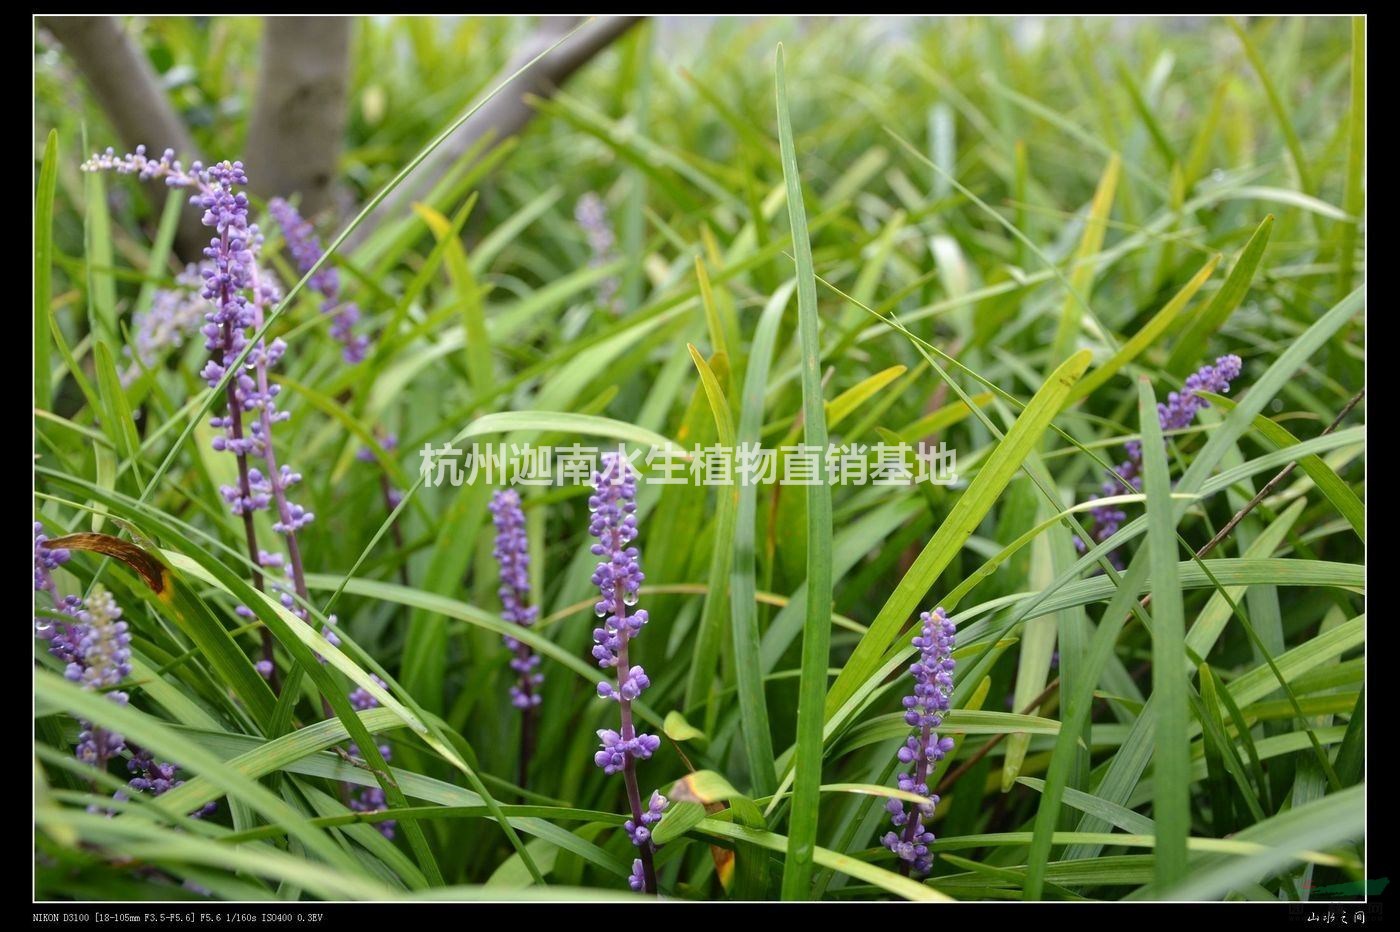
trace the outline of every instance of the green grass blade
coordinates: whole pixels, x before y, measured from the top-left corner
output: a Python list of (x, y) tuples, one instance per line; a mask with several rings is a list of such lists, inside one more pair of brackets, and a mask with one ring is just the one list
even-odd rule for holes
[(120, 343), (117, 322), (113, 245), (110, 214), (106, 194), (106, 179), (99, 172), (87, 172), (84, 177), (85, 197), (85, 268), (90, 332), (95, 338), (99, 337), (114, 345)]
[[(183, 741), (168, 727), (133, 707), (120, 705), (47, 671), (35, 670), (34, 677), (46, 701), (80, 718), (117, 732), (168, 760), (172, 760), (203, 777), (225, 794), (243, 798), (268, 820), (287, 825), (290, 833), (303, 843), (309, 852), (328, 863), (352, 874), (360, 873), (352, 861), (323, 833), (309, 826), (298, 813), (268, 790), (240, 773), (225, 768), (217, 758)], [(180, 811), (170, 807), (172, 813)]]
[(34, 274), (34, 356), (34, 400), (36, 407), (47, 408), (51, 397), (50, 324), (52, 293), (53, 237), (53, 216), (57, 177), (58, 135), (56, 130), (50, 130), (46, 140), (35, 197)]
[[(1318, 454), (1309, 454), (1298, 459), (1299, 466), (1313, 481), (1319, 490), (1355, 530), (1359, 538), (1365, 542), (1365, 507), (1357, 495)], [(1271, 444), (1281, 450), (1297, 445), (1301, 442), (1284, 427), (1261, 414), (1255, 417), (1252, 425)], [(1233, 410), (1237, 405), (1236, 400), (1208, 392), (1202, 392), (1201, 396), (1227, 411)]]
[(1209, 338), (1219, 329), (1240, 304), (1248, 292), (1251, 281), (1268, 244), (1274, 222), (1273, 215), (1267, 215), (1251, 236), (1228, 273), (1225, 283), (1203, 310), (1191, 320), (1174, 346), (1165, 367), (1171, 375), (1182, 378), (1201, 364)]
[[(710, 699), (724, 630), (728, 583), (733, 549), (733, 539), (736, 519), (738, 487), (732, 483), (717, 486), (714, 541), (708, 576), (707, 589), (685, 692), (685, 707), (691, 710)], [(715, 421), (719, 444), (727, 450), (734, 450), (735, 436), (729, 404), (718, 378), (693, 344), (686, 345), (697, 369)], [(707, 726), (719, 709), (710, 701), (706, 717)], [(697, 269), (704, 269), (697, 261)]]
[(474, 420), (452, 438), (455, 443), (471, 438), (515, 431), (554, 431), (569, 434), (604, 437), (645, 446), (663, 447), (678, 445), (661, 434), (621, 421), (599, 416), (566, 412), (531, 410), (500, 412), (484, 415)]
[[(742, 731), (755, 796), (770, 795), (777, 787), (770, 723), (764, 690), (756, 592), (756, 526), (758, 486), (745, 482), (739, 486), (730, 587), (731, 620), (738, 696)], [(782, 319), (796, 284), (792, 279), (778, 289), (762, 311), (752, 342), (743, 384), (736, 443), (747, 446), (759, 444), (771, 360)]]
[[(807, 593), (797, 717), (796, 774), (782, 885), (783, 900), (804, 899), (810, 896), (817, 832), (822, 760), (823, 700), (826, 692), (832, 597), (832, 529), (831, 492), (826, 480), (825, 455), (818, 458), (816, 483), (806, 488)], [(802, 385), (805, 445), (825, 452), (827, 440), (820, 365), (820, 341), (813, 261), (787, 98), (782, 44), (778, 45), (775, 67), (779, 137), (797, 275), (799, 344), (802, 357)]]
[(181, 211), (187, 207), (187, 197), (178, 190), (172, 189), (167, 194), (160, 218), (147, 260), (145, 277), (134, 306), (139, 311), (148, 310), (160, 283), (168, 273), (167, 266), (179, 224)]
[(1365, 736), (1365, 689), (1358, 693), (1345, 734), (1334, 763), (1336, 772), (1343, 786), (1352, 786), (1361, 780), (1364, 774)]
[(1176, 556), (1176, 524), (1171, 497), (1171, 478), (1154, 394), (1145, 376), (1139, 383), (1139, 412), (1148, 526), (1148, 547), (1152, 586), (1152, 693), (1157, 707), (1154, 755), (1154, 784), (1156, 791), (1153, 808), (1157, 842), (1154, 852), (1155, 885), (1164, 891), (1182, 880), (1187, 866), (1187, 838), (1190, 834), (1190, 768), (1187, 738), (1189, 711), (1185, 687), (1187, 669), (1184, 646), (1185, 632)]
[(1081, 308), (1088, 299), (1097, 267), (1090, 259), (1101, 251), (1121, 170), (1121, 161), (1116, 153), (1110, 157), (1096, 189), (1085, 220), (1084, 230), (1074, 257), (1074, 263), (1070, 278), (1071, 286), (1062, 306), (1052, 344), (1049, 360), (1053, 365), (1068, 355), (1080, 331), (1082, 315)]
[(1042, 894), (1062, 798), (1076, 756), (1079, 737), (1088, 718), (1095, 685), (1112, 651), (1118, 635), (1127, 620), (1138, 589), (1148, 579), (1149, 561), (1140, 549), (1122, 576), (1091, 640), (1075, 687), (1062, 697), (1061, 732), (1051, 756), (1027, 854), (1027, 874), (1022, 893), (1025, 900), (1039, 899)]
[(991, 454), (879, 612), (829, 691), (827, 702), (828, 718), (854, 693), (856, 687), (870, 676), (908, 618), (993, 505), (1061, 407), (1090, 362), (1091, 353), (1084, 349), (1067, 359), (1045, 382)]
[(1162, 334), (1167, 331), (1198, 290), (1212, 275), (1219, 261), (1219, 256), (1210, 259), (1162, 308), (1109, 359), (1084, 377), (1069, 398), (1069, 403), (1090, 395), (1157, 341)]
[(1314, 194), (1313, 182), (1293, 120), (1290, 116), (1288, 107), (1281, 97), (1255, 44), (1238, 20), (1231, 18), (1227, 21), (1236, 34), (1265, 94), (1286, 146), (1302, 192), (1306, 194)]
[(1361, 836), (1365, 828), (1365, 787), (1363, 783), (1287, 811), (1238, 833), (1233, 840), (1259, 846), (1252, 853), (1237, 857), (1209, 854), (1194, 860), (1187, 876), (1167, 893), (1174, 899), (1199, 901), (1219, 898), (1245, 883), (1256, 882), (1305, 859), (1311, 852), (1321, 852)]
[[(1354, 218), (1360, 218), (1364, 209), (1366, 126), (1366, 22), (1364, 17), (1356, 16), (1351, 19), (1351, 39), (1352, 43), (1350, 101), (1348, 115), (1347, 171), (1342, 206), (1347, 215)], [(1339, 224), (1338, 268), (1337, 272), (1338, 292), (1345, 293), (1352, 289), (1356, 258), (1355, 251), (1358, 233), (1357, 224), (1344, 221)]]
[(94, 362), (99, 388), (104, 405), (102, 412), (103, 425), (114, 448), (119, 451), (130, 465), (139, 483), (140, 471), (138, 456), (140, 448), (140, 442), (127, 394), (121, 383), (112, 351), (106, 342), (98, 340), (94, 348)]

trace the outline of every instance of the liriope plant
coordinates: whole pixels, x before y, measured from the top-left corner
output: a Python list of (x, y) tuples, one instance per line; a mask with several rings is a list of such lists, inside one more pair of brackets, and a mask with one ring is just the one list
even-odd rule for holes
[[(60, 78), (39, 68), (39, 116), (57, 127), (37, 174), (35, 335), (35, 648), (36, 898), (395, 899), (1317, 899), (1365, 883), (1364, 322), (1363, 172), (1352, 115), (1364, 62), (1344, 22), (1205, 23), (1210, 43), (1145, 26), (1120, 45), (1106, 23), (1051, 21), (1034, 28), (977, 18), (910, 27), (898, 43), (855, 21), (794, 33), (783, 22), (718, 23), (680, 73), (664, 32), (644, 25), (622, 42), (619, 69), (582, 69), (518, 138), (475, 150), (397, 220), (369, 230), (246, 193), (260, 166), (102, 153), (75, 171), (84, 107), (67, 112)], [(359, 22), (345, 189), (374, 206), (492, 73), (460, 55), (471, 21), (430, 34), (407, 22)], [(705, 471), (723, 451), (788, 446), (772, 466), (793, 466), (807, 437), (830, 437), (833, 451), (817, 477), (881, 476), (864, 484), (699, 487), (656, 480)], [(242, 25), (214, 17), (208, 33), (163, 20), (148, 26), (198, 78), (180, 92), (196, 102), (228, 78), (211, 63), (253, 48)], [(615, 450), (571, 482), (531, 489), (530, 444)], [(898, 482), (897, 444), (944, 440), (958, 458), (947, 484)], [(490, 441), (510, 450), (504, 474), (468, 457), (462, 484), (432, 482), (421, 466), (445, 447)], [(212, 238), (205, 256), (172, 256), (173, 231), (192, 194)], [(235, 152), (242, 139), (237, 109), (217, 108), (198, 139), (204, 152)], [(168, 181), (172, 205), (148, 216), (124, 175)], [(776, 103), (771, 38), (786, 45)]]

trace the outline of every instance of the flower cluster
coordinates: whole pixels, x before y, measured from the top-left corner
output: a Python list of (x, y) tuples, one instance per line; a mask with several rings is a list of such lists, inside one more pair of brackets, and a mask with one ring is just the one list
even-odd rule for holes
[[(130, 636), (127, 623), (121, 617), (121, 610), (108, 591), (96, 587), (75, 615), (76, 622), (69, 627), (68, 635), (70, 642), (64, 650), (72, 657), (65, 671), (66, 678), (93, 691), (107, 690), (106, 697), (120, 706), (128, 703), (126, 692), (111, 689), (130, 675)], [(85, 763), (101, 768), (125, 748), (124, 736), (83, 721), (76, 753), (77, 757)]]
[[(134, 753), (127, 763), (127, 770), (134, 775), (129, 781), (129, 787), (135, 791), (148, 793), (153, 796), (158, 796), (183, 784), (184, 781), (176, 778), (177, 767), (171, 763), (157, 761), (149, 751), (141, 750)], [(189, 815), (193, 818), (201, 818), (213, 814), (217, 807), (216, 802), (211, 801)]]
[[(367, 813), (383, 811), (388, 807), (386, 797), (382, 788), (377, 785), (356, 787), (348, 803), (352, 811)], [(350, 702), (356, 710), (363, 711), (380, 706), (378, 700), (367, 690), (362, 687), (358, 687), (349, 694)], [(396, 820), (385, 820), (375, 823), (376, 829), (389, 840), (395, 837)], [(363, 756), (356, 744), (350, 743), (348, 750), (349, 756), (363, 762)], [(387, 763), (391, 758), (391, 748), (386, 744), (377, 745), (381, 756)], [(377, 675), (371, 674), (371, 678), (379, 687), (387, 689), (387, 683)]]
[(940, 737), (937, 732), (949, 707), (955, 663), (951, 655), (955, 642), (955, 626), (941, 607), (922, 614), (920, 633), (911, 640), (920, 653), (909, 669), (915, 681), (914, 692), (903, 699), (905, 722), (915, 729), (898, 752), (899, 762), (913, 765), (912, 771), (900, 774), (898, 784), (902, 791), (913, 793), (925, 799), (908, 810), (901, 799), (889, 799), (886, 807), (896, 831), (887, 832), (881, 842), (900, 859), (902, 869), (925, 875), (933, 863), (929, 847), (935, 838), (925, 822), (930, 819), (939, 800), (928, 785), (929, 770), (953, 748), (952, 738)]
[[(366, 786), (360, 788), (358, 793), (350, 799), (350, 810), (357, 812), (370, 813), (384, 811), (387, 807), (386, 797), (382, 788), (378, 786)], [(386, 839), (394, 839), (396, 832), (396, 820), (383, 820), (375, 823), (375, 827)], [(389, 759), (387, 753), (384, 758)]]
[(639, 825), (637, 820), (629, 819), (624, 823), (624, 828), (634, 846), (641, 847), (651, 841), (651, 826), (660, 821), (669, 801), (657, 791), (653, 790), (648, 802), (647, 810), (640, 814)]
[[(201, 222), (214, 232), (198, 270), (203, 283), (200, 295), (207, 303), (203, 333), (211, 357), (200, 374), (211, 388), (218, 388), (245, 350), (248, 354), (226, 385), (226, 412), (211, 418), (210, 424), (221, 432), (213, 441), (214, 450), (231, 452), (238, 460), (238, 485), (226, 485), (219, 490), (235, 515), (242, 516), (250, 553), (259, 552), (251, 513), (275, 507), (274, 531), (284, 536), (287, 552), (286, 571), (296, 595), (304, 602), (307, 594), (296, 532), (311, 522), (315, 515), (288, 499), (287, 492), (302, 476), (284, 464), (279, 466), (272, 441), (272, 425), (291, 417), (277, 408), (278, 385), (272, 384), (268, 373), (288, 349), (281, 338), (259, 342), (249, 349), (250, 333), (264, 327), (264, 308), (276, 304), (282, 296), (275, 277), (258, 266), (257, 255), (263, 243), (262, 233), (249, 219), (249, 199), (242, 189), (249, 182), (241, 162), (224, 161), (206, 167), (196, 160), (187, 170), (168, 148), (157, 161), (148, 157), (142, 145), (135, 152), (119, 158), (111, 147), (82, 165), (83, 170), (134, 174), (142, 180), (162, 179), (170, 187), (191, 190), (190, 202), (203, 211)], [(285, 585), (272, 584), (270, 589), (279, 592), (282, 603), (305, 619), (308, 615)], [(270, 656), (258, 663), (261, 674), (272, 676)], [(253, 456), (263, 460), (262, 469), (249, 463)]]
[[(130, 636), (127, 622), (121, 619), (122, 611), (108, 591), (97, 587), (84, 603), (84, 607), (77, 615), (78, 623), (74, 628), (74, 659), (69, 663), (65, 673), (66, 678), (91, 690), (103, 690), (119, 684), (130, 674)], [(125, 693), (114, 692), (109, 695), (120, 704), (125, 704)]]
[(660, 739), (655, 736), (646, 734), (635, 734), (626, 738), (618, 732), (610, 729), (601, 729), (597, 731), (602, 747), (594, 756), (595, 764), (601, 768), (609, 775), (624, 771), (631, 759), (648, 759), (660, 745)]
[(53, 594), (55, 588), (51, 573), (69, 560), (71, 555), (68, 550), (60, 548), (47, 548), (42, 545), (49, 539), (43, 532), (43, 524), (35, 521), (33, 525), (34, 545), (34, 587), (36, 591), (46, 591)]
[[(363, 335), (354, 333), (354, 328), (360, 319), (360, 311), (354, 303), (341, 301), (338, 270), (326, 263), (308, 280), (308, 285), (323, 297), (322, 312), (332, 316), (331, 335), (343, 345), (343, 359), (352, 365), (365, 359), (369, 339)], [(289, 251), (303, 275), (310, 271), (322, 258), (324, 254), (320, 241), (309, 221), (305, 220), (289, 202), (280, 198), (274, 198), (268, 202), (268, 211), (281, 228)]]
[(599, 696), (618, 701), (623, 709), (623, 731), (599, 730), (602, 748), (595, 756), (595, 762), (609, 774), (622, 770), (630, 758), (648, 759), (660, 743), (657, 737), (637, 733), (632, 729), (630, 703), (650, 684), (643, 668), (626, 663), (628, 642), (639, 634), (649, 619), (646, 609), (628, 613), (629, 608), (637, 603), (643, 577), (637, 548), (630, 545), (637, 535), (636, 508), (636, 478), (625, 456), (614, 451), (602, 455), (600, 469), (593, 476), (595, 491), (587, 501), (591, 514), (589, 533), (599, 541), (590, 548), (593, 555), (605, 558), (597, 564), (590, 581), (599, 588), (600, 598), (595, 604), (595, 614), (604, 620), (595, 630), (592, 654), (602, 669), (617, 669), (618, 685), (599, 683)]
[(1182, 392), (1170, 392), (1167, 401), (1158, 404), (1159, 421), (1163, 430), (1182, 429), (1190, 425), (1198, 411), (1209, 406), (1208, 402), (1196, 393), (1201, 391), (1219, 394), (1228, 392), (1231, 382), (1238, 377), (1242, 369), (1242, 361), (1238, 355), (1228, 354), (1217, 358), (1214, 365), (1206, 365), (1187, 378)]
[[(668, 804), (668, 800), (654, 789), (650, 797), (646, 811), (640, 814), (639, 820), (629, 819), (623, 825), (633, 845), (648, 853), (658, 847), (652, 842), (651, 828), (660, 821)], [(641, 857), (633, 860), (628, 886), (635, 892), (642, 892), (647, 889), (648, 877), (648, 866)]]
[[(365, 687), (357, 687), (347, 695), (352, 706), (358, 711), (364, 711), (379, 706), (378, 700)], [(370, 679), (382, 689), (388, 689), (387, 683), (381, 678), (374, 674), (370, 674)]]
[[(1166, 401), (1158, 404), (1159, 424), (1163, 430), (1179, 430), (1190, 426), (1199, 410), (1210, 405), (1196, 393), (1201, 390), (1223, 395), (1228, 392), (1231, 382), (1239, 376), (1242, 366), (1240, 357), (1230, 354), (1219, 357), (1214, 363), (1203, 366), (1186, 380), (1183, 391), (1170, 393)], [(1127, 458), (1110, 472), (1100, 487), (1100, 494), (1106, 497), (1122, 494), (1125, 481), (1134, 491), (1142, 491), (1142, 451), (1140, 441), (1126, 442)], [(1095, 542), (1101, 543), (1114, 535), (1127, 519), (1126, 512), (1116, 505), (1103, 505), (1092, 509), (1093, 528), (1092, 535)], [(1121, 560), (1116, 552), (1110, 555), (1111, 562), (1121, 570)], [(1075, 545), (1082, 554), (1088, 548), (1076, 537)]]
[(628, 611), (637, 603), (644, 575), (641, 571), (638, 548), (631, 545), (637, 536), (636, 501), (636, 477), (625, 454), (621, 450), (602, 455), (599, 470), (593, 474), (594, 493), (587, 502), (591, 513), (589, 534), (597, 539), (590, 552), (601, 558), (591, 579), (601, 594), (594, 611), (604, 621), (593, 632), (595, 645), (591, 653), (602, 669), (616, 669), (617, 684), (599, 683), (598, 696), (619, 703), (621, 730), (602, 729), (597, 732), (602, 745), (593, 760), (606, 774), (623, 773), (633, 817), (624, 824), (629, 837), (643, 855), (634, 861), (630, 884), (634, 890), (655, 892), (655, 878), (651, 860), (655, 847), (651, 839), (652, 826), (661, 818), (667, 800), (654, 791), (646, 810), (642, 810), (635, 770), (635, 761), (648, 759), (661, 746), (659, 737), (636, 732), (631, 704), (651, 684), (642, 666), (628, 663), (628, 644), (649, 621), (646, 610)]
[[(527, 629), (533, 624), (539, 608), (529, 605), (529, 557), (524, 515), (519, 494), (512, 489), (495, 492), (489, 506), (497, 533), (493, 554), (499, 565), (500, 583), (498, 593), (502, 603), (504, 620)], [(539, 689), (544, 677), (537, 669), (541, 659), (523, 642), (506, 634), (503, 639), (505, 644), (514, 654), (509, 664), (518, 677), (510, 689), (511, 705), (522, 710), (536, 708), (541, 702)]]
[[(96, 586), (85, 601), (74, 595), (58, 598), (50, 571), (71, 559), (69, 550), (46, 547), (42, 523), (34, 522), (35, 590), (49, 592), (64, 619), (35, 619), (35, 636), (49, 643), (49, 652), (65, 664), (65, 678), (87, 689), (104, 692), (107, 699), (122, 706), (129, 703), (128, 693), (114, 689), (131, 675), (131, 635), (119, 605), (107, 590)], [(74, 755), (86, 764), (102, 769), (129, 747), (123, 735), (82, 720)], [(157, 762), (149, 752), (131, 747), (132, 756), (126, 767), (135, 775), (129, 782), (131, 790), (158, 795), (179, 784), (174, 764)], [(212, 801), (191, 815), (197, 818), (213, 813), (217, 805)], [(119, 791), (115, 798), (126, 798)]]
[[(575, 207), (575, 220), (584, 233), (591, 251), (590, 266), (597, 267), (608, 264), (617, 258), (615, 233), (607, 215), (606, 205), (596, 193), (588, 192), (580, 198)], [(599, 283), (596, 294), (598, 305), (607, 308), (615, 315), (623, 310), (617, 295), (620, 281), (614, 276), (605, 279)]]

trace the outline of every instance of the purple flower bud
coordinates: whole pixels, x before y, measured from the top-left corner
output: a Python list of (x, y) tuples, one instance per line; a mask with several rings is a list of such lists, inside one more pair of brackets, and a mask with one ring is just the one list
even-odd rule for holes
[[(358, 687), (350, 693), (348, 697), (353, 707), (357, 710), (362, 711), (377, 707), (380, 703), (370, 692), (363, 687)], [(371, 680), (380, 687), (387, 690), (387, 683), (375, 674), (370, 674)]]

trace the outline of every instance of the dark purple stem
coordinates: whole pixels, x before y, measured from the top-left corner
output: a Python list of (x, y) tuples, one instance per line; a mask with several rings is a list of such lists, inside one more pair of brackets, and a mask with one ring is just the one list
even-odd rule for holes
[[(244, 504), (241, 515), (252, 569), (252, 578), (255, 588), (263, 592), (265, 588), (252, 511), (246, 504), (252, 500), (247, 455), (242, 449), (243, 430), (240, 404), (237, 398), (236, 379), (230, 379), (226, 386), (227, 404), (230, 436), (236, 441), (234, 446), (239, 478), (239, 488)], [(280, 693), (280, 678), (273, 660), (274, 650), (274, 640), (270, 631), (264, 626), (260, 633), (262, 656), (273, 667), (270, 683), (274, 693)], [(225, 321), (223, 325), (224, 342), (226, 347), (234, 346), (232, 321)], [(233, 299), (226, 285), (221, 285), (220, 304), (225, 307)], [(221, 236), (226, 248), (228, 235), (226, 231)]]

